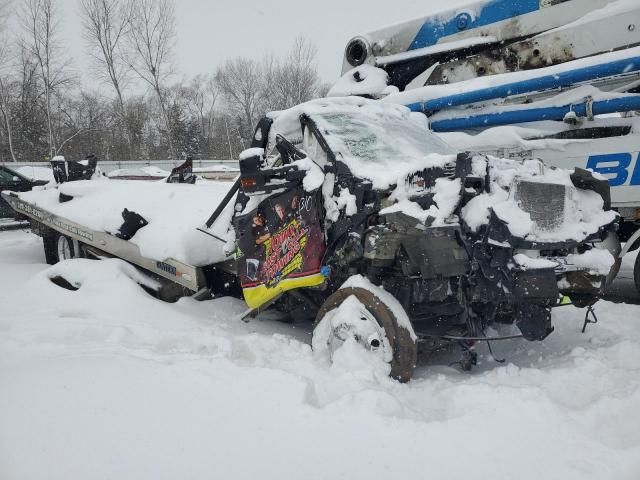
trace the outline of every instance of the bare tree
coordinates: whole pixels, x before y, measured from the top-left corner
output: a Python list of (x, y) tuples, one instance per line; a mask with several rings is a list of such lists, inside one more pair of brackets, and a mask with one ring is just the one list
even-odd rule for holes
[(176, 31), (175, 8), (172, 0), (133, 0), (130, 5), (130, 27), (127, 35), (130, 51), (128, 61), (130, 66), (134, 71), (153, 91), (157, 98), (160, 108), (162, 119), (169, 137), (168, 139), (171, 156), (176, 156), (167, 107), (164, 94), (165, 82), (172, 72), (173, 62), (173, 53)]
[(11, 78), (10, 67), (10, 60), (11, 54), (8, 40), (6, 37), (6, 24), (9, 14), (8, 9), (9, 1), (0, 1), (0, 112), (7, 136), (7, 142), (12, 161), (17, 163), (13, 142), (13, 137), (11, 115), (11, 105), (15, 98), (15, 93), (12, 88), (14, 83)]
[(112, 86), (116, 94), (117, 102), (123, 116), (124, 110), (123, 86), (125, 82), (128, 67), (121, 54), (121, 48), (123, 44), (123, 40), (129, 25), (129, 14), (130, 10), (123, 0), (80, 0), (80, 8), (85, 37), (90, 47), (90, 54), (100, 68), (98, 73), (100, 77), (105, 77)]
[(190, 114), (198, 118), (203, 137), (207, 139), (211, 137), (214, 125), (214, 112), (219, 94), (218, 88), (214, 80), (211, 76), (201, 74), (194, 77), (184, 89), (183, 93), (186, 103), (186, 107)]
[(13, 141), (13, 136), (11, 116), (11, 103), (15, 96), (12, 87), (8, 82), (6, 77), (0, 74), (0, 111), (7, 135), (8, 148), (13, 162), (17, 162)]
[(264, 89), (263, 76), (263, 70), (258, 62), (251, 59), (238, 57), (231, 60), (227, 60), (223, 67), (218, 68), (215, 78), (217, 83), (223, 94), (228, 107), (243, 118), (243, 128), (246, 140), (251, 135), (255, 122), (260, 112), (260, 100)]
[(291, 50), (284, 60), (269, 59), (264, 65), (265, 90), (264, 94), (265, 110), (280, 110), (288, 108), (321, 96), (321, 84), (317, 69), (317, 47), (303, 37), (297, 37)]
[[(60, 120), (61, 126), (59, 129), (61, 136), (58, 140), (58, 145), (57, 153), (61, 154), (66, 146), (82, 135), (91, 132), (108, 129), (113, 125), (106, 105), (102, 103), (97, 95), (85, 92), (80, 92), (80, 94), (72, 98), (64, 99), (60, 109)], [(85, 148), (85, 151), (92, 151), (93, 148)]]
[(62, 75), (65, 64), (60, 62), (60, 48), (57, 37), (58, 25), (58, 14), (54, 0), (25, 0), (22, 21), (27, 37), (26, 42), (37, 63), (44, 92), (48, 134), (49, 157), (54, 156), (56, 148), (53, 128), (52, 91), (59, 83), (64, 81)]

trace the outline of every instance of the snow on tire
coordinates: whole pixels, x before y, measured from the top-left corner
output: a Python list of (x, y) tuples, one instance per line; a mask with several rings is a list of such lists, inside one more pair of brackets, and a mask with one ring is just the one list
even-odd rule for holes
[(401, 382), (408, 382), (412, 377), (417, 359), (417, 346), (416, 337), (406, 314), (398, 302), (387, 292), (369, 283), (361, 277), (354, 277), (354, 281), (348, 281), (343, 287), (328, 298), (319, 311), (314, 326), (312, 345), (315, 352), (327, 354), (331, 360), (334, 354), (349, 340), (354, 340), (365, 349), (373, 353), (391, 366), (390, 376)]
[(81, 244), (77, 241), (70, 238), (62, 234), (56, 232), (56, 233), (49, 235), (43, 237), (43, 244), (46, 261), (47, 264), (54, 265), (62, 261), (79, 258), (83, 257)]

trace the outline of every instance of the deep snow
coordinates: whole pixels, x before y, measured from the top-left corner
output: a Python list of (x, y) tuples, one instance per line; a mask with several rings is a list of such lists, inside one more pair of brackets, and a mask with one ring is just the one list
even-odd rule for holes
[(494, 346), (495, 354), (509, 359), (505, 366), (492, 361), (482, 346), (481, 365), (469, 375), (446, 365), (457, 356), (444, 354), (430, 360), (422, 359), (414, 381), (404, 386), (387, 379), (379, 365), (347, 350), (331, 367), (311, 353), (309, 327), (282, 325), (269, 316), (245, 324), (233, 318), (245, 308), (239, 301), (225, 299), (201, 303), (188, 299), (171, 306), (149, 297), (127, 277), (119, 261), (79, 262), (64, 267), (76, 271), (84, 283), (78, 292), (63, 291), (48, 280), (38, 237), (22, 232), (1, 232), (0, 243), (0, 479), (267, 479), (487, 478), (496, 479), (635, 479), (640, 478), (640, 306), (604, 303), (597, 308), (600, 322), (581, 335), (583, 313), (570, 306), (555, 313), (556, 332), (543, 345), (514, 342)]

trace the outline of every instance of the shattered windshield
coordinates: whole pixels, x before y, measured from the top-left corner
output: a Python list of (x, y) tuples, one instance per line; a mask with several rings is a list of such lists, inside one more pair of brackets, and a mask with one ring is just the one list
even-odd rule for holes
[(413, 113), (403, 106), (355, 97), (315, 100), (286, 111), (273, 113), (274, 123), (270, 133), (270, 143), (272, 147), (276, 145), (276, 136), (281, 135), (299, 147), (317, 163), (324, 164), (324, 153), (309, 130), (302, 131), (301, 118), (308, 117), (315, 125), (337, 159), (345, 163), (354, 176), (372, 181), (374, 187), (383, 189), (395, 184), (409, 173), (455, 162), (456, 151), (444, 142), (429, 129), (427, 118), (423, 114)]
[(428, 154), (450, 154), (454, 153), (453, 149), (447, 145), (428, 130), (426, 123), (412, 118), (401, 119), (396, 117), (377, 116), (365, 114), (361, 111), (356, 114), (342, 113), (325, 113), (312, 116), (332, 150), (347, 163), (351, 160), (371, 162), (383, 162), (389, 159), (401, 164), (423, 159)]
[(357, 112), (322, 112), (311, 115), (319, 130), (338, 160), (343, 161), (355, 176), (371, 180), (375, 188), (385, 188), (397, 182), (398, 177), (409, 172), (440, 165), (455, 160), (455, 151), (432, 133), (428, 128), (426, 119), (409, 114), (402, 116), (394, 115), (372, 114), (360, 108)]

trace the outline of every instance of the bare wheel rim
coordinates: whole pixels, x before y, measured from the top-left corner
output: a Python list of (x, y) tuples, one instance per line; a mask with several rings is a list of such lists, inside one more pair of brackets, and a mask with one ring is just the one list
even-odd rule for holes
[(68, 260), (73, 258), (73, 253), (71, 244), (66, 236), (62, 235), (58, 237), (57, 246), (57, 251), (59, 260)]
[[(333, 353), (348, 341), (357, 349), (361, 346), (371, 352), (382, 357), (384, 362), (391, 365), (390, 377), (402, 382), (408, 382), (412, 376), (417, 362), (417, 343), (411, 325), (400, 325), (393, 309), (395, 304), (398, 310), (402, 308), (400, 304), (389, 299), (383, 300), (370, 288), (364, 288), (356, 286), (346, 286), (333, 293), (324, 303), (318, 313), (312, 337), (312, 348), (333, 362)], [(342, 308), (347, 301), (352, 305)], [(353, 345), (354, 339), (357, 344)]]
[(348, 340), (353, 340), (364, 349), (374, 354), (388, 363), (393, 360), (393, 350), (384, 330), (372, 312), (368, 310), (356, 296), (349, 296), (341, 305), (327, 313), (324, 321), (328, 322), (329, 334), (327, 340), (327, 347), (331, 358)]

